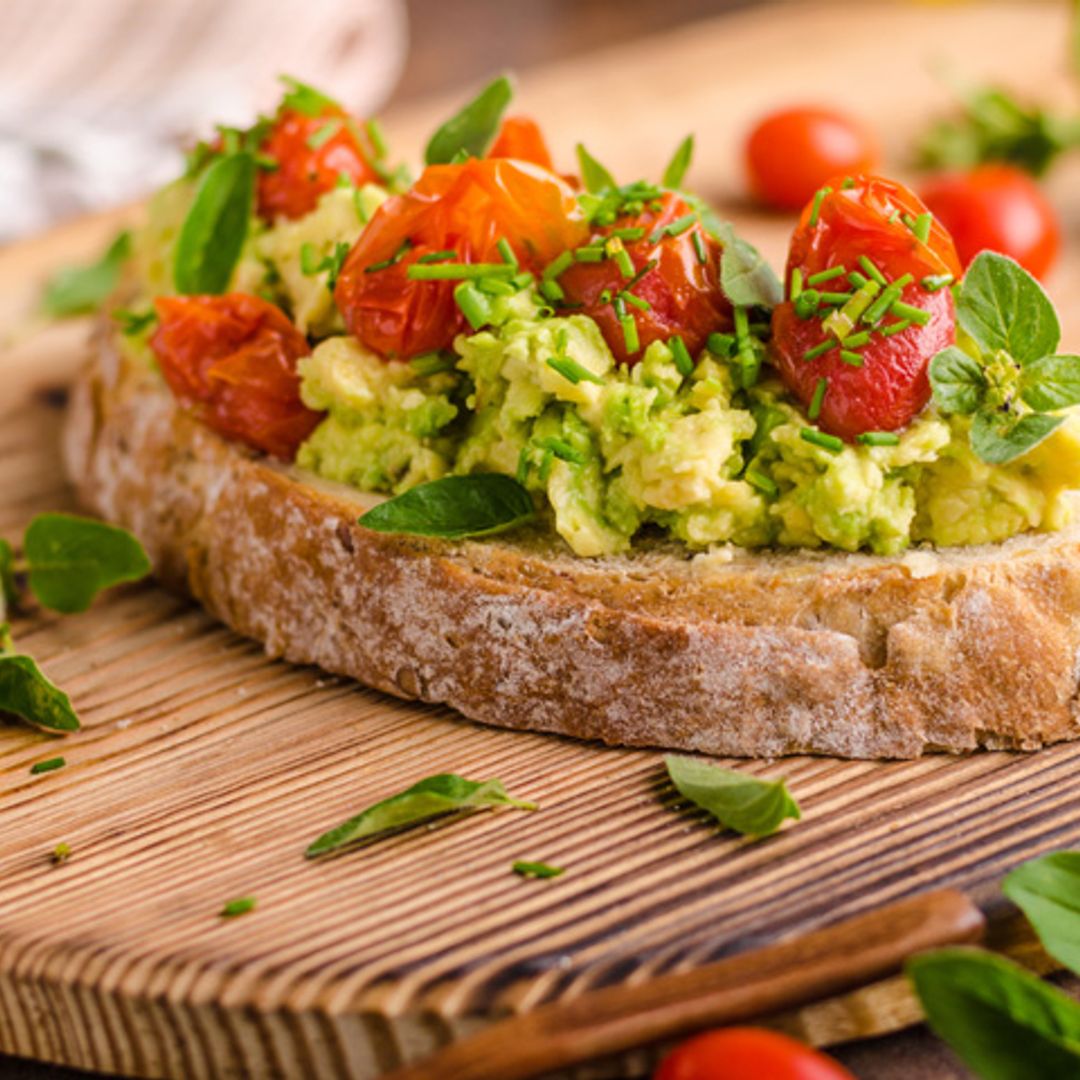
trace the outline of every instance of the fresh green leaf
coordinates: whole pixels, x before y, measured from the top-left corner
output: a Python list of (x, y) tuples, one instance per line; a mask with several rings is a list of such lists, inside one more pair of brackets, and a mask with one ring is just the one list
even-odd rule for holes
[(55, 757), (36, 762), (31, 766), (30, 771), (31, 775), (39, 775), (58, 770), (65, 767), (67, 761), (62, 757)]
[(250, 912), (254, 910), (256, 906), (256, 898), (252, 896), (247, 896), (227, 901), (220, 912), (221, 918), (233, 918)]
[(611, 173), (597, 160), (592, 156), (583, 144), (580, 143), (575, 147), (583, 182), (587, 192), (594, 194), (616, 188), (617, 185)]
[(961, 286), (957, 303), (957, 319), (963, 330), (968, 333), (982, 352), (988, 354), (1002, 349), (1023, 366), (1052, 353), (1060, 341), (1060, 325), (1053, 305), (1036, 279), (1011, 258), (984, 250), (971, 264)]
[(1080, 1005), (1060, 991), (1002, 956), (970, 948), (954, 948), (925, 953), (909, 959), (906, 969), (932, 1028), (982, 1080), (1025, 1080), (1080, 1076)]
[(117, 287), (121, 271), (131, 252), (131, 234), (125, 231), (118, 234), (99, 261), (89, 266), (62, 269), (47, 282), (43, 297), (44, 310), (50, 317), (61, 318), (91, 312), (99, 308)]
[(448, 814), (491, 807), (506, 806), (535, 811), (536, 805), (511, 798), (499, 780), (471, 781), (454, 774), (441, 774), (424, 779), (401, 793), (372, 805), (353, 818), (315, 840), (306, 851), (307, 857), (314, 857), (351, 843)]
[(245, 242), (254, 200), (256, 168), (254, 157), (245, 151), (216, 158), (201, 176), (192, 204), (177, 239), (173, 268), (176, 289), (182, 294), (221, 294), (227, 287)]
[(694, 135), (688, 135), (680, 144), (676, 150), (663, 175), (662, 182), (663, 186), (673, 189), (680, 188), (691, 163), (694, 149)]
[(151, 563), (139, 542), (128, 531), (100, 522), (67, 514), (47, 513), (34, 518), (25, 536), (25, 553), (30, 572), (29, 585), (34, 594), (45, 607), (65, 613), (85, 612), (100, 591), (116, 584), (140, 580), (151, 571)]
[(965, 415), (976, 411), (984, 401), (988, 384), (982, 365), (976, 360), (957, 346), (950, 346), (934, 355), (929, 366), (929, 376), (935, 404), (944, 412)]
[(520, 876), (541, 879), (550, 879), (561, 875), (565, 872), (563, 868), (540, 862), (517, 861), (512, 864), (512, 871)]
[(728, 299), (734, 306), (772, 308), (783, 299), (783, 289), (775, 273), (757, 249), (736, 233), (732, 225), (711, 215), (709, 219), (702, 218), (705, 228), (718, 238), (723, 247), (723, 257), (721, 261), (721, 287)]
[(282, 75), (279, 80), (287, 87), (281, 102), (281, 109), (296, 111), (310, 118), (318, 117), (327, 110), (337, 110), (341, 108), (339, 103), (311, 86), (287, 75)]
[(483, 157), (496, 139), (504, 111), (513, 97), (513, 87), (509, 78), (504, 75), (494, 80), (475, 98), (437, 129), (428, 144), (425, 154), (425, 164), (449, 164), (461, 150), (473, 157)]
[(667, 755), (665, 762), (670, 778), (680, 794), (715, 817), (723, 826), (745, 835), (764, 837), (776, 832), (786, 818), (799, 819), (802, 813), (783, 780), (769, 781), (735, 771), (724, 769), (694, 758)]
[(458, 539), (496, 534), (526, 523), (534, 516), (535, 511), (531, 496), (522, 485), (508, 476), (493, 473), (446, 477), (419, 485), (371, 509), (360, 518), (361, 525), (379, 532), (404, 533)]
[(10, 636), (5, 631), (0, 634), (0, 712), (14, 715), (33, 725), (53, 731), (64, 732), (79, 730), (80, 724), (68, 697), (45, 676), (31, 657), (15, 653), (10, 644)]
[(1023, 401), (1032, 408), (1041, 411), (1054, 411), (1072, 406), (1080, 403), (1080, 357), (1069, 355), (1049, 355), (1030, 362), (1022, 370), (1020, 378), (1020, 391)]
[(1035, 929), (1044, 947), (1048, 953), (1075, 973), (1080, 974), (1080, 851), (1061, 851), (1028, 861), (1007, 875), (1002, 884), (1003, 893), (1022, 910)]
[(980, 412), (975, 415), (970, 432), (970, 441), (973, 451), (985, 462), (996, 465), (1006, 464), (1028, 452), (1050, 435), (1064, 422), (1065, 417), (1034, 413), (1019, 418), (999, 412)]
[(0, 538), (0, 621), (5, 617), (5, 613), (16, 605), (19, 599), (14, 567), (15, 560), (13, 547), (7, 540)]

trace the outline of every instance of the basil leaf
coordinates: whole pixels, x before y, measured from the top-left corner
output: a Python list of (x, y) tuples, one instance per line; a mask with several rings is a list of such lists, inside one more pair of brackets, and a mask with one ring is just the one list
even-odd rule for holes
[(0, 538), (0, 619), (4, 618), (6, 611), (18, 604), (18, 592), (15, 579), (14, 564), (14, 551), (11, 545), (7, 540)]
[(34, 518), (25, 536), (25, 553), (29, 568), (29, 585), (34, 594), (45, 607), (64, 613), (85, 612), (100, 591), (118, 583), (140, 580), (150, 572), (151, 564), (139, 541), (125, 530), (93, 520), (60, 513), (47, 513)]
[(675, 189), (680, 188), (691, 163), (694, 149), (694, 135), (688, 135), (679, 145), (666, 168), (661, 182), (664, 187)]
[(0, 699), (0, 713), (12, 714), (39, 728), (63, 732), (79, 730), (80, 724), (67, 695), (54, 685), (41, 671), (31, 657), (15, 653), (11, 648), (9, 636), (5, 627), (0, 629)]
[(1045, 411), (1055, 411), (1080, 403), (1080, 357), (1069, 355), (1049, 355), (1030, 362), (1021, 370), (1020, 393), (1025, 403), (1036, 410)]
[(492, 473), (445, 477), (419, 485), (371, 509), (358, 520), (361, 525), (379, 532), (402, 533), (457, 539), (496, 534), (523, 524), (534, 516), (535, 511), (531, 496), (521, 484), (506, 475)]
[[(730, 302), (736, 307), (757, 307), (772, 308), (783, 299), (783, 289), (775, 273), (756, 248), (737, 234), (731, 224), (717, 219), (710, 211), (710, 221), (703, 217), (703, 224), (724, 245), (720, 269), (721, 288)], [(701, 206), (699, 201), (694, 208)]]
[(254, 200), (256, 168), (254, 157), (245, 151), (216, 158), (203, 174), (177, 240), (174, 261), (174, 281), (177, 291), (183, 294), (219, 294), (225, 291), (244, 245)]
[(471, 781), (454, 774), (441, 774), (424, 779), (401, 793), (374, 804), (336, 828), (322, 835), (307, 848), (306, 855), (310, 858), (323, 854), (359, 840), (376, 836), (389, 831), (425, 822), (447, 814), (490, 807), (507, 806), (528, 810), (537, 810), (536, 805), (511, 798), (499, 780)]
[(957, 303), (957, 316), (960, 326), (972, 337), (984, 354), (1002, 349), (1023, 366), (1053, 352), (1060, 340), (1060, 325), (1053, 305), (1036, 279), (1013, 260), (997, 253), (984, 251), (975, 258), (964, 277)]
[(598, 161), (590, 154), (583, 144), (580, 143), (575, 147), (583, 182), (587, 192), (594, 194), (617, 187), (616, 183), (611, 173)]
[(976, 949), (955, 948), (934, 951), (911, 958), (905, 966), (932, 1028), (982, 1080), (1030, 1080), (1035, 1077), (1080, 1076), (1080, 1006), (1062, 992), (1003, 957)]
[(470, 156), (483, 157), (496, 138), (503, 114), (513, 95), (513, 85), (504, 74), (492, 82), (475, 98), (437, 129), (428, 144), (425, 154), (426, 165), (450, 163), (460, 151)]
[(131, 233), (124, 231), (117, 235), (99, 261), (89, 266), (62, 269), (51, 278), (45, 288), (42, 302), (46, 314), (56, 319), (91, 312), (99, 308), (117, 287), (122, 267), (131, 254)]
[(1005, 464), (1028, 452), (1050, 435), (1064, 420), (1064, 416), (1053, 416), (1039, 413), (1027, 415), (1019, 419), (997, 412), (979, 412), (974, 418), (970, 433), (970, 443), (977, 456), (987, 463), (996, 465)]
[(929, 376), (935, 404), (944, 412), (965, 415), (976, 411), (982, 403), (987, 389), (987, 381), (981, 364), (958, 346), (949, 346), (935, 355), (929, 365)]
[(1028, 861), (1007, 875), (1002, 884), (1003, 893), (1020, 908), (1034, 927), (1046, 951), (1076, 974), (1080, 972), (1080, 851), (1061, 851)]
[(764, 837), (776, 832), (786, 818), (800, 819), (801, 811), (782, 780), (768, 781), (731, 770), (727, 770), (697, 759), (667, 755), (664, 760), (672, 782), (680, 794), (715, 817), (723, 826), (745, 835)]
[(287, 87), (281, 102), (281, 108), (296, 111), (310, 118), (316, 118), (328, 110), (337, 110), (341, 108), (339, 103), (311, 86), (291, 76), (282, 75), (279, 80)]

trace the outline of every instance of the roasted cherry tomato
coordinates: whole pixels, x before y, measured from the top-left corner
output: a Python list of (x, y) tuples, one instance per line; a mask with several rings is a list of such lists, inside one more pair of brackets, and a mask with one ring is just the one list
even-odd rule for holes
[(180, 403), (218, 433), (285, 460), (292, 460), (297, 449), (318, 423), (322, 415), (306, 408), (300, 400), (297, 360), (311, 351), (306, 340), (279, 308), (257, 297), (239, 292), (220, 296), (161, 297), (155, 302), (159, 323), (150, 343), (166, 381)]
[(342, 174), (358, 185), (379, 179), (367, 159), (345, 111), (328, 104), (317, 116), (309, 116), (294, 110), (285, 109), (278, 115), (259, 152), (277, 164), (275, 169), (260, 169), (258, 183), (258, 213), (270, 222), (277, 217), (298, 218), (312, 211), (323, 194), (334, 188)]
[(654, 1076), (654, 1080), (854, 1080), (851, 1074), (838, 1063), (817, 1051), (787, 1036), (764, 1029), (748, 1028), (728, 1028), (700, 1035), (679, 1046), (663, 1060)]
[(545, 139), (537, 123), (529, 117), (521, 116), (510, 116), (504, 120), (495, 142), (487, 154), (488, 158), (512, 158), (531, 162), (549, 170), (553, 169), (552, 158)]
[[(650, 343), (679, 335), (692, 355), (702, 348), (710, 332), (729, 329), (732, 324), (732, 308), (719, 286), (720, 246), (705, 230), (688, 204), (675, 193), (666, 192), (647, 200), (641, 212), (619, 217), (612, 226), (594, 230), (587, 247), (604, 248), (605, 257), (599, 261), (576, 261), (555, 280), (565, 294), (565, 314), (580, 311), (595, 319), (618, 362), (629, 364), (638, 361)], [(629, 258), (629, 265), (622, 266), (609, 254), (611, 244), (621, 245)], [(636, 305), (619, 296), (635, 278), (629, 294), (638, 300)], [(623, 319), (632, 319), (634, 328), (628, 335)]]
[(349, 330), (370, 348), (386, 356), (406, 358), (447, 347), (466, 325), (453, 297), (456, 281), (410, 281), (407, 268), (426, 256), (445, 251), (452, 262), (502, 262), (497, 244), (506, 238), (524, 270), (539, 270), (563, 250), (579, 245), (587, 238), (587, 229), (572, 190), (553, 173), (527, 162), (507, 159), (471, 159), (463, 163), (429, 166), (409, 191), (382, 203), (347, 258), (335, 288), (335, 299)]
[(1058, 256), (1061, 240), (1061, 231), (1057, 215), (1037, 184), (1028, 174), (1013, 166), (999, 163), (980, 166), (968, 172), (943, 175), (928, 182), (922, 189), (923, 200), (951, 233), (962, 261), (966, 267), (980, 251), (987, 249), (1012, 257), (1035, 276), (1042, 277), (1052, 268)]
[[(890, 432), (905, 426), (924, 408), (931, 394), (926, 368), (934, 354), (955, 340), (954, 303), (948, 284), (960, 276), (961, 267), (951, 238), (915, 195), (903, 185), (877, 177), (835, 178), (806, 206), (792, 240), (787, 267), (788, 297), (795, 281), (800, 281), (805, 294), (796, 301), (786, 300), (774, 309), (770, 357), (788, 388), (811, 411), (822, 430), (849, 440), (867, 432)], [(886, 285), (861, 285), (879, 275)], [(845, 313), (853, 323), (844, 334)], [(815, 295), (821, 299), (816, 309), (811, 303)], [(866, 301), (860, 313), (859, 292)]]
[(876, 141), (869, 131), (854, 119), (842, 113), (825, 108), (801, 107), (778, 111), (761, 120), (749, 136), (746, 147), (746, 163), (751, 190), (756, 197), (766, 204), (779, 209), (799, 210), (831, 176), (872, 171), (877, 166), (878, 152)]

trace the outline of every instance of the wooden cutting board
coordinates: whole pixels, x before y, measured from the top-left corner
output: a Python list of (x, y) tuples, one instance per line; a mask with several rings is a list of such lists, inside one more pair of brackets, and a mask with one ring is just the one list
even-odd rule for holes
[[(276, 663), (184, 601), (149, 584), (120, 591), (79, 618), (37, 614), (16, 620), (15, 636), (72, 695), (86, 726), (62, 742), (17, 726), (0, 728), (0, 1051), (139, 1077), (371, 1077), (509, 1011), (744, 950), (939, 884), (960, 885), (992, 909), (1000, 875), (1026, 857), (1080, 843), (1080, 743), (1025, 755), (988, 754), (885, 764), (801, 758), (741, 765), (762, 776), (787, 776), (804, 809), (804, 820), (771, 840), (749, 844), (676, 807), (658, 755), (479, 727), (445, 710), (407, 705), (314, 671)], [(789, 223), (750, 212), (736, 198), (738, 136), (763, 107), (795, 99), (841, 101), (872, 119), (895, 155), (947, 92), (926, 70), (935, 59), (975, 78), (991, 71), (1044, 97), (1068, 93), (1063, 54), (1067, 7), (1013, 3), (993, 6), (794, 5), (696, 25), (664, 38), (544, 69), (521, 80), (524, 105), (543, 119), (564, 159), (579, 136), (622, 177), (652, 171), (688, 129), (700, 136), (695, 181), (779, 261)], [(14, 539), (36, 511), (71, 507), (56, 454), (64, 383), (83, 353), (83, 324), (37, 332), (24, 316), (47, 269), (94, 253), (126, 213), (85, 221), (0, 253), (0, 463), (0, 534)], [(515, 795), (541, 803), (539, 814), (504, 812), (422, 828), (322, 863), (304, 861), (304, 845), (327, 827), (430, 773), (501, 778)], [(775, 1021), (819, 1044), (902, 1027), (918, 1016), (902, 982), (897, 979)], [(1080, 346), (1080, 261), (1071, 253), (1052, 285), (1065, 310), (1066, 346)], [(387, 120), (402, 149), (412, 150), (448, 105), (443, 100)], [(1075, 238), (1080, 190), (1067, 166), (1052, 187)], [(561, 879), (528, 882), (510, 873), (514, 859), (545, 860), (567, 868)], [(589, 1076), (644, 1075), (647, 1057), (600, 1065)], [(227, 922), (217, 915), (225, 900), (252, 894), (256, 912)], [(63, 771), (31, 777), (31, 763), (61, 753), (69, 762)], [(49, 854), (59, 841), (71, 845), (71, 861), (54, 867)], [(1009, 940), (1014, 952), (1046, 967), (1024, 939)]]

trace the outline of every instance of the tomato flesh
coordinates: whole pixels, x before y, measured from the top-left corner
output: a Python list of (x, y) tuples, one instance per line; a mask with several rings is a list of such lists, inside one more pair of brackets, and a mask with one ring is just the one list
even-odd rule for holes
[(616, 262), (611, 257), (599, 262), (576, 262), (557, 278), (566, 296), (562, 314), (580, 312), (594, 318), (618, 362), (630, 365), (638, 361), (651, 343), (680, 335), (692, 355), (702, 349), (709, 334), (732, 327), (732, 308), (720, 286), (721, 248), (698, 221), (677, 235), (665, 235), (653, 243), (654, 235), (693, 212), (688, 203), (673, 192), (665, 192), (638, 214), (618, 218), (612, 226), (594, 230), (588, 245), (601, 245), (624, 229), (641, 229), (645, 233), (640, 239), (623, 241), (636, 275), (655, 262), (632, 287), (631, 294), (650, 304), (646, 311), (628, 304), (625, 311), (636, 323), (639, 348), (630, 349), (613, 300), (629, 283)]
[(260, 169), (258, 182), (257, 207), (259, 215), (269, 222), (279, 217), (295, 219), (306, 215), (315, 208), (321, 196), (335, 187), (343, 174), (357, 185), (376, 181), (378, 177), (368, 161), (345, 112), (336, 106), (328, 105), (316, 116), (309, 116), (295, 110), (282, 110), (260, 148), (260, 154), (276, 162), (276, 169)]
[(1010, 256), (1036, 277), (1044, 277), (1056, 262), (1061, 244), (1061, 229), (1056, 212), (1034, 180), (1026, 172), (1006, 164), (987, 164), (965, 173), (947, 174), (931, 180), (922, 188), (922, 196), (927, 205), (951, 232), (964, 265), (968, 265), (980, 251), (988, 249)]
[(879, 156), (876, 141), (867, 129), (853, 118), (835, 110), (810, 107), (784, 109), (766, 116), (751, 132), (746, 145), (746, 167), (752, 192), (762, 202), (777, 209), (798, 210), (834, 175), (869, 172), (875, 168)]
[(488, 158), (512, 158), (531, 162), (548, 170), (553, 170), (553, 161), (545, 139), (537, 123), (531, 118), (524, 116), (511, 116), (504, 119), (496, 140), (487, 154)]
[(787, 1036), (764, 1029), (746, 1028), (729, 1028), (702, 1034), (680, 1045), (663, 1060), (654, 1076), (654, 1080), (855, 1080), (843, 1066), (817, 1051)]
[(183, 296), (158, 298), (155, 303), (159, 324), (149, 342), (165, 379), (179, 403), (220, 434), (284, 460), (293, 460), (297, 449), (323, 417), (305, 407), (301, 401), (297, 361), (311, 351), (307, 341), (279, 308), (257, 297), (239, 292), (220, 296)]
[(350, 332), (371, 349), (387, 357), (407, 358), (448, 347), (466, 324), (454, 300), (455, 281), (410, 281), (407, 268), (426, 254), (452, 250), (455, 263), (501, 262), (498, 240), (506, 238), (524, 270), (539, 271), (558, 254), (585, 241), (588, 230), (571, 188), (551, 172), (525, 161), (497, 158), (429, 166), (410, 190), (383, 203), (347, 257), (335, 289), (335, 299)]
[[(774, 309), (770, 358), (791, 393), (808, 407), (822, 378), (828, 382), (817, 423), (825, 431), (851, 441), (867, 431), (891, 432), (905, 426), (925, 407), (931, 394), (926, 367), (935, 353), (955, 341), (955, 310), (949, 287), (928, 288), (922, 282), (943, 276), (960, 277), (961, 267), (951, 239), (939, 222), (933, 220), (923, 243), (903, 219), (915, 220), (927, 211), (914, 193), (897, 183), (873, 176), (834, 179), (815, 213), (814, 204), (806, 206), (792, 240), (787, 266), (787, 282), (798, 269), (805, 284), (813, 275), (838, 267), (861, 273), (859, 257), (867, 256), (890, 283), (909, 273), (913, 279), (903, 290), (899, 300), (928, 314), (925, 325), (914, 322), (903, 331), (886, 335), (881, 331), (903, 320), (887, 313), (873, 328), (859, 323), (852, 333), (870, 331), (869, 343), (847, 352), (857, 352), (863, 366), (854, 366), (841, 357), (842, 342), (810, 361), (804, 355), (832, 338), (824, 325), (825, 307), (809, 318), (801, 318), (790, 299)], [(845, 274), (817, 286), (822, 291), (853, 291)]]

